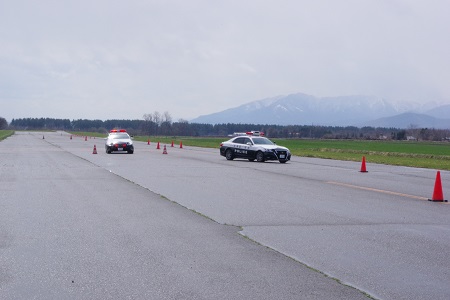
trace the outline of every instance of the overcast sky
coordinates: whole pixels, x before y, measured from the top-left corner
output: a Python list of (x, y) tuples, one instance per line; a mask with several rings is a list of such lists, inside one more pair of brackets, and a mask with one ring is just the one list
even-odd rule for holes
[(9, 121), (13, 118), (40, 117), (79, 119), (142, 119), (143, 114), (168, 111), (174, 120), (195, 118), (200, 115), (217, 112), (263, 98), (300, 92), (318, 96), (372, 95), (394, 100), (423, 101), (450, 101), (450, 1), (446, 0), (240, 0), (182, 0), (178, 1), (126, 0), (0, 0), (0, 115)]

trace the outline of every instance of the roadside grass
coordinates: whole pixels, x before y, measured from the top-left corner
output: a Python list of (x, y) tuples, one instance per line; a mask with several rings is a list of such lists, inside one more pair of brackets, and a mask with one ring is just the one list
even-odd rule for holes
[[(327, 159), (331, 159), (351, 161), (361, 161), (364, 155), (367, 163), (376, 163), (381, 164), (402, 166), (426, 168), (444, 170), (450, 170), (450, 156), (441, 156), (400, 153), (386, 152), (360, 151), (358, 152), (334, 152), (333, 149), (319, 149), (318, 151), (310, 150), (301, 151), (299, 156), (311, 157)], [(298, 155), (296, 151), (293, 155)]]
[(3, 140), (12, 135), (15, 133), (13, 130), (0, 130), (0, 141)]
[[(349, 161), (361, 161), (364, 155), (367, 163), (377, 163), (381, 164), (425, 168), (444, 170), (450, 170), (450, 143), (446, 142), (428, 142), (406, 141), (371, 141), (349, 140), (315, 140), (293, 139), (272, 139), (277, 145), (288, 147), (293, 155), (307, 157), (342, 160)], [(181, 142), (187, 146), (192, 146), (212, 148), (219, 148), (221, 142), (228, 140), (230, 137), (216, 138), (177, 137), (143, 136), (135, 136), (135, 140), (146, 142), (150, 139), (151, 143), (172, 144), (172, 140), (177, 147)]]
[(316, 140), (282, 139), (278, 139), (279, 143), (289, 148), (298, 149), (334, 149), (344, 151), (346, 150), (351, 151), (370, 151), (377, 152), (400, 153), (435, 155), (450, 155), (450, 143), (446, 142), (430, 142), (398, 141), (382, 141), (350, 140)]
[(366, 157), (366, 162), (393, 165), (436, 169), (443, 170), (450, 170), (450, 143), (446, 142), (381, 141), (338, 140), (295, 140), (281, 139), (276, 142), (291, 149), (292, 154), (300, 156), (342, 160), (355, 161), (361, 161), (363, 155)]

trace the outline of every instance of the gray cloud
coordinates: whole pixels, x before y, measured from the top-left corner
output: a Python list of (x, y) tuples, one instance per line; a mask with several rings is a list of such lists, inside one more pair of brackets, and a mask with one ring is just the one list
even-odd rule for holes
[(105, 1), (83, 1), (20, 0), (0, 2), (0, 100), (4, 108), (0, 114), (8, 119), (26, 117), (89, 118), (141, 118), (143, 114), (155, 111), (170, 111), (173, 117), (187, 119), (225, 109), (258, 99), (283, 94), (302, 92), (320, 96), (364, 94), (409, 101), (450, 101), (449, 67), (450, 40), (448, 16), (450, 2), (443, 0), (388, 0), (248, 1)]

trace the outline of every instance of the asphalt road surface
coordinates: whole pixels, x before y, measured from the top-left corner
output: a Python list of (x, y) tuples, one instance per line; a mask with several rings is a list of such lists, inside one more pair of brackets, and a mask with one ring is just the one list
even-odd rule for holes
[[(135, 154), (105, 154), (103, 146), (104, 140), (77, 137), (62, 133), (16, 133), (0, 143), (0, 298), (11, 299), (368, 299), (364, 292), (379, 299), (450, 299), (450, 207), (448, 203), (433, 203), (426, 200), (432, 195), (437, 170), (431, 170), (367, 164), (368, 173), (359, 173), (359, 163), (295, 157), (288, 164), (250, 162), (242, 160), (226, 161), (215, 149), (167, 147), (167, 155), (156, 149), (156, 143), (135, 143)], [(449, 173), (441, 172), (445, 197)], [(91, 154), (95, 143), (99, 154)]]

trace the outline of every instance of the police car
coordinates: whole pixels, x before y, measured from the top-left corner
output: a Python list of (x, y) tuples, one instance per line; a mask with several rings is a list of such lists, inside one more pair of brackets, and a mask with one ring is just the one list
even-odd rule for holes
[(288, 148), (277, 145), (268, 139), (260, 135), (256, 136), (252, 134), (248, 134), (245, 136), (238, 136), (231, 139), (220, 144), (220, 155), (224, 156), (228, 160), (232, 160), (236, 158), (248, 159), (250, 161), (255, 161), (262, 162), (270, 160), (277, 160), (281, 163), (285, 163), (291, 158), (291, 154)]
[(126, 152), (129, 154), (133, 154), (134, 150), (133, 142), (132, 142), (131, 138), (127, 132), (123, 129), (117, 130), (118, 129), (115, 129), (111, 130), (107, 138), (105, 143), (105, 147), (106, 153), (110, 154), (111, 153), (117, 151)]

